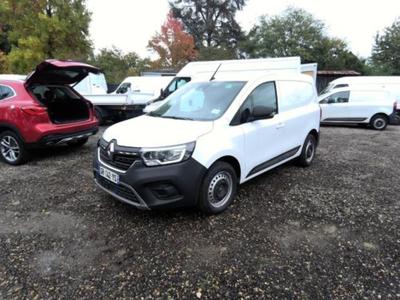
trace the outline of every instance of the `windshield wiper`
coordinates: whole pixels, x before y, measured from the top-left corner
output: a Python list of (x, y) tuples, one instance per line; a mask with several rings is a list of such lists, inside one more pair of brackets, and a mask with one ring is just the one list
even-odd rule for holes
[(192, 120), (192, 121), (195, 119), (186, 117), (169, 116), (168, 116), (161, 116), (159, 117), (172, 119), (179, 120)]

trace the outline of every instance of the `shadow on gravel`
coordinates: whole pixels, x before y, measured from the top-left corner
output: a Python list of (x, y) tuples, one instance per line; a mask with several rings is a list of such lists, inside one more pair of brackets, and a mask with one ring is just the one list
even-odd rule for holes
[(47, 147), (43, 148), (35, 149), (30, 150), (31, 158), (30, 157), (30, 162), (38, 162), (53, 158), (57, 159), (60, 158), (65, 157), (68, 155), (72, 154), (76, 154), (82, 151), (83, 150), (89, 150), (90, 146), (86, 145), (79, 147), (61, 145), (59, 146)]

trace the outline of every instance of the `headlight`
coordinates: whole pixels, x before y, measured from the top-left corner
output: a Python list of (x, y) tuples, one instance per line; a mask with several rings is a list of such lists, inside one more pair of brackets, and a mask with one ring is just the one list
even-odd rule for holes
[(143, 148), (140, 150), (142, 159), (147, 166), (154, 166), (171, 164), (180, 162), (186, 160), (190, 158), (194, 150), (195, 146), (195, 142), (191, 143), (169, 147), (157, 148)]

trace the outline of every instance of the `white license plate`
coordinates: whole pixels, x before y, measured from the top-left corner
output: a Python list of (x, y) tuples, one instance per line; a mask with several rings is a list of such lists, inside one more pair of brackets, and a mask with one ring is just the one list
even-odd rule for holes
[(100, 170), (99, 168), (100, 174), (101, 176), (117, 184), (119, 183), (119, 175), (111, 171), (100, 166)]

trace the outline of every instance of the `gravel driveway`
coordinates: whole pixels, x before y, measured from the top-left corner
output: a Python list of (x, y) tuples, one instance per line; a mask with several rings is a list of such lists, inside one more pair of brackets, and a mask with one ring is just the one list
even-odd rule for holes
[(0, 299), (61, 299), (88, 298), (92, 299), (124, 297), (139, 298), (192, 298), (213, 299), (220, 297), (232, 299), (241, 298), (365, 298), (400, 299), (400, 127), (389, 127), (384, 133), (358, 127), (323, 127), (318, 155), (312, 167), (303, 170), (289, 163), (241, 186), (237, 199), (227, 212), (217, 216), (208, 217), (192, 210), (164, 212), (143, 212), (116, 201), (95, 187), (92, 178), (91, 162), (97, 139), (93, 138), (81, 149), (62, 148), (42, 151), (29, 164), (19, 167), (10, 167), (0, 162)]

